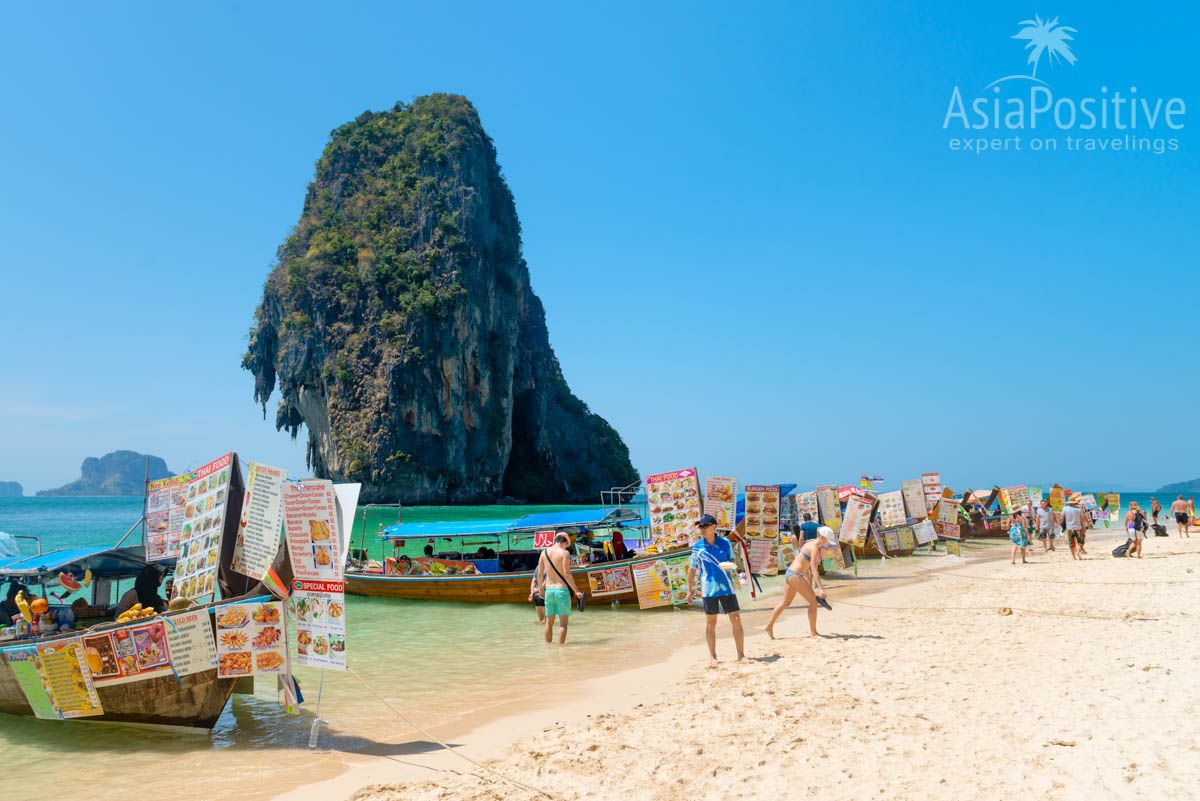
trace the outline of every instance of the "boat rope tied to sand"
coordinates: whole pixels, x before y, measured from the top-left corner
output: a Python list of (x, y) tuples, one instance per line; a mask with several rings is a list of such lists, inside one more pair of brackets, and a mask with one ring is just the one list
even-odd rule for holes
[(430, 732), (403, 713), (384, 698), (352, 668), (347, 666), (346, 671), (362, 684), (365, 689), (369, 692), (382, 704), (416, 731), (448, 752), (480, 770), (490, 774), (504, 782), (532, 793), (556, 801), (566, 801), (560, 797), (512, 778), (489, 766), (471, 758), (457, 750)]

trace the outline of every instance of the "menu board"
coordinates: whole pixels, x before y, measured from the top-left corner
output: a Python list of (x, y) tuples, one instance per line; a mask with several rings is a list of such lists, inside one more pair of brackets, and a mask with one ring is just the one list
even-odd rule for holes
[(750, 572), (760, 575), (776, 575), (778, 571), (778, 548), (775, 543), (761, 539), (749, 540)]
[(51, 700), (47, 681), (42, 670), (37, 647), (33, 645), (4, 649), (4, 658), (17, 683), (38, 719), (57, 719), (58, 715)]
[(634, 588), (632, 576), (627, 565), (622, 567), (591, 571), (587, 573), (589, 595), (593, 597), (599, 597), (627, 593)]
[(254, 579), (261, 579), (270, 568), (278, 551), (283, 513), (283, 487), (288, 475), (287, 470), (252, 461), (248, 467), (244, 501), (231, 563), (233, 569)]
[(789, 537), (781, 540), (778, 549), (778, 559), (777, 564), (779, 570), (785, 570), (796, 557), (796, 546), (793, 538)]
[(919, 522), (913, 527), (913, 534), (918, 545), (924, 545), (934, 541), (938, 537), (932, 521), (927, 519)]
[(284, 529), (293, 568), (294, 578), (307, 581), (341, 581), (343, 577), (343, 565), (340, 558), (340, 536), (337, 523), (336, 498), (331, 481), (316, 479), (307, 479), (299, 482), (288, 482), (283, 485), (283, 503)]
[(757, 539), (778, 540), (779, 532), (780, 489), (778, 485), (745, 485), (745, 508), (744, 525), (745, 537), (752, 542)]
[(163, 620), (157, 618), (149, 622), (85, 636), (82, 641), (85, 659), (96, 686), (103, 686), (119, 684), (172, 674), (171, 657)]
[(837, 570), (845, 569), (845, 561), (839, 544), (828, 544), (820, 548), (819, 552), (821, 561), (826, 571)]
[(931, 509), (938, 501), (942, 496), (943, 487), (940, 473), (923, 473), (921, 479), (927, 508)]
[(736, 490), (737, 482), (735, 477), (713, 476), (706, 478), (703, 508), (704, 513), (712, 515), (717, 521), (717, 529), (726, 531), (731, 530), (736, 526)]
[(1043, 498), (1043, 492), (1041, 487), (1035, 486), (1029, 486), (1028, 489), (1030, 501), (1035, 508), (1039, 506)]
[(959, 503), (949, 498), (941, 500), (938, 508), (939, 514), (938, 521), (944, 524), (956, 524), (958, 520), (959, 508)]
[(901, 490), (908, 517), (917, 520), (925, 519), (929, 514), (923, 485), (921, 479), (910, 479), (902, 482)]
[(901, 544), (898, 529), (890, 529), (882, 532), (884, 545), (889, 553), (901, 550)]
[(649, 511), (650, 533), (652, 539), (664, 538), (670, 540), (676, 540), (688, 537), (701, 514), (701, 498), (697, 470), (692, 468), (648, 476), (647, 481), (647, 500)]
[(672, 604), (681, 605), (686, 604), (687, 594), (687, 575), (690, 559), (688, 555), (667, 558), (667, 575), (671, 593)]
[(1056, 512), (1062, 513), (1065, 500), (1065, 494), (1063, 489), (1060, 485), (1056, 484), (1052, 486), (1049, 495), (1049, 502), (1052, 509)]
[(652, 561), (637, 563), (630, 566), (632, 573), (638, 599), (639, 608), (643, 609), (671, 605), (673, 597), (666, 559), (657, 559)]
[[(223, 524), (225, 503), (233, 458), (233, 453), (228, 453), (193, 471), (147, 483), (146, 500), (146, 561), (177, 558), (175, 589), (176, 597), (180, 597), (185, 584), (178, 579), (185, 574), (189, 577), (201, 571), (186, 572), (186, 568), (192, 567), (193, 552), (198, 552), (202, 547), (193, 545), (184, 557), (185, 546), (198, 540), (205, 542), (211, 534), (219, 536)], [(206, 578), (190, 586), (209, 584)], [(203, 591), (185, 596), (202, 595)]]
[(946, 543), (946, 551), (949, 556), (961, 556), (961, 543), (957, 540), (953, 540)]
[(346, 669), (346, 631), (344, 581), (329, 582), (297, 580), (293, 584), (293, 592), (289, 601), (289, 608), (296, 619), (297, 664), (342, 670)]
[(222, 678), (266, 674), (281, 675), (287, 673), (287, 642), (282, 601), (265, 602), (241, 602), (220, 606), (215, 611), (217, 628), (216, 647), (218, 662), (218, 676)]
[(902, 491), (898, 490), (879, 494), (878, 498), (879, 506), (879, 518), (884, 529), (903, 525), (907, 522), (907, 518)]
[(164, 618), (172, 667), (179, 677), (214, 669), (218, 666), (210, 611), (206, 609), (198, 609), (171, 615)]
[(820, 522), (835, 532), (839, 532), (842, 520), (840, 507), (836, 487), (829, 485), (818, 487), (815, 491), (817, 496), (820, 515)]
[(820, 522), (820, 510), (816, 491), (796, 493), (797, 522), (802, 523), (806, 513), (810, 515), (812, 522)]
[(1107, 499), (1108, 505), (1107, 509), (1108, 513), (1108, 521), (1111, 523), (1116, 523), (1120, 521), (1120, 495), (1117, 493), (1107, 493)]
[(37, 645), (42, 674), (57, 717), (64, 719), (102, 715), (103, 709), (84, 656), (81, 638), (75, 637)]
[(1006, 488), (1003, 491), (1008, 497), (1011, 512), (1022, 511), (1030, 502), (1029, 489), (1027, 485), (1017, 485), (1017, 486)]
[(864, 543), (870, 520), (873, 503), (868, 499), (857, 496), (852, 496), (848, 499), (840, 536), (842, 540), (848, 541), (860, 546)]
[(961, 530), (958, 524), (943, 523), (941, 527), (941, 535), (943, 538), (956, 540), (961, 539)]
[(916, 546), (913, 527), (909, 526), (903, 526), (896, 531), (899, 545), (899, 550), (904, 551), (912, 551)]

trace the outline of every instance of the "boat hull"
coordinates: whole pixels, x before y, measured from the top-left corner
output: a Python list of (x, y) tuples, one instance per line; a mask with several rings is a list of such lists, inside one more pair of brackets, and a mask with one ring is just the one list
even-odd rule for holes
[[(81, 721), (135, 724), (176, 729), (207, 731), (214, 726), (235, 688), (237, 679), (219, 679), (215, 669), (175, 679), (174, 675), (96, 688), (104, 711), (104, 715), (75, 719)], [(7, 662), (4, 658), (0, 667), (0, 713), (33, 717), (34, 713)]]
[[(528, 603), (533, 571), (510, 573), (448, 576), (389, 576), (365, 573), (346, 573), (345, 578), (345, 592), (351, 595), (418, 600), (432, 600), (489, 603)], [(618, 593), (592, 596), (588, 574), (640, 564), (685, 554), (686, 549), (629, 560), (603, 563), (575, 568), (571, 572), (579, 589), (584, 592), (587, 601), (599, 604), (615, 601), (626, 603), (637, 603), (637, 590), (631, 589)]]

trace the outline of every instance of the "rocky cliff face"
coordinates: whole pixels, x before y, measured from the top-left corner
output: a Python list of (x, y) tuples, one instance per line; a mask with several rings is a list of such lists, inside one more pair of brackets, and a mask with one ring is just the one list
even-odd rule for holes
[(141, 496), (144, 492), (144, 484), (147, 474), (147, 460), (149, 460), (149, 481), (173, 476), (162, 458), (123, 450), (110, 453), (100, 458), (88, 457), (82, 462), (80, 479), (56, 489), (38, 491), (39, 496)]
[(364, 483), (364, 499), (427, 503), (487, 502), (505, 494), (539, 502), (596, 502), (600, 490), (638, 480), (625, 445), (614, 429), (569, 391), (549, 342), (542, 305), (531, 289), (513, 198), (497, 166), (495, 150), (470, 102), (458, 95), (432, 95), (383, 113), (366, 113), (335, 131), (316, 168), (298, 225), (279, 249), (278, 263), (267, 280), (243, 365), (255, 375), (255, 399), (265, 406), (276, 386), (280, 392), (275, 424), (296, 436), (302, 423), (308, 430), (308, 461), (318, 476)]

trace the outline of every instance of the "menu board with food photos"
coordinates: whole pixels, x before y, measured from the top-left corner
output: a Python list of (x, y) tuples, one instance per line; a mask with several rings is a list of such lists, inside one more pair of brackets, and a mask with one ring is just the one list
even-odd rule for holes
[(839, 544), (831, 543), (821, 547), (819, 553), (822, 564), (826, 571), (840, 570), (845, 568), (845, 563), (841, 548)]
[(920, 520), (928, 517), (928, 508), (923, 485), (921, 479), (910, 479), (902, 482), (901, 489), (906, 510), (907, 516), (915, 520)]
[(103, 709), (84, 656), (81, 638), (74, 637), (63, 640), (57, 640), (37, 645), (38, 657), (51, 701), (57, 717), (64, 719), (102, 715)]
[(891, 528), (903, 525), (907, 522), (907, 515), (904, 504), (903, 496), (900, 490), (878, 494), (879, 508), (879, 518), (884, 528)]
[(1050, 490), (1048, 499), (1051, 509), (1057, 512), (1061, 513), (1065, 504), (1066, 496), (1064, 488), (1055, 483)]
[(873, 500), (854, 495), (848, 498), (841, 533), (841, 539), (861, 546), (865, 541), (870, 522)]
[(779, 536), (780, 489), (778, 485), (746, 485), (745, 490), (745, 504), (744, 529), (746, 538), (752, 541), (758, 539), (777, 541)]
[(882, 532), (882, 539), (885, 547), (888, 553), (893, 553), (901, 550), (901, 544), (898, 529), (889, 529)]
[(797, 493), (796, 497), (797, 517), (797, 523), (804, 523), (804, 514), (809, 514), (812, 522), (819, 522), (821, 518), (817, 493), (816, 491), (805, 492)]
[(651, 539), (663, 538), (669, 540), (685, 539), (691, 535), (695, 523), (702, 514), (702, 502), (697, 470), (693, 467), (650, 476), (646, 479)]
[(633, 579), (628, 567), (607, 568), (602, 570), (592, 570), (587, 573), (589, 595), (593, 597), (600, 597), (625, 593), (633, 589)]
[(295, 580), (293, 584), (293, 593), (289, 600), (289, 608), (294, 616), (296, 624), (297, 664), (343, 670), (346, 668), (346, 630), (344, 582), (340, 581), (332, 582)]
[(1027, 485), (1020, 485), (1012, 487), (1006, 488), (1001, 492), (1007, 496), (1011, 513), (1023, 510), (1030, 502), (1029, 489)]
[[(212, 592), (221, 532), (224, 520), (225, 504), (233, 461), (233, 453), (228, 453), (194, 471), (148, 483), (146, 498), (146, 561), (176, 559), (174, 596), (191, 598)], [(194, 582), (179, 581), (191, 577), (200, 577)]]
[(902, 551), (912, 551), (916, 546), (913, 527), (909, 526), (904, 526), (897, 529), (898, 548)]
[(224, 605), (215, 609), (217, 630), (216, 645), (218, 664), (218, 676), (222, 678), (255, 675), (282, 675), (288, 672), (287, 661), (287, 639), (282, 601), (263, 602), (249, 601)]
[[(189, 473), (150, 483), (147, 501), (147, 559), (176, 557), (172, 593), (172, 598), (197, 599), (214, 594), (228, 495), (234, 461), (231, 452)], [(166, 520), (166, 544), (155, 545), (151, 537), (156, 528), (161, 528)]]
[(1111, 523), (1118, 523), (1120, 520), (1120, 497), (1119, 493), (1107, 493), (1107, 503), (1108, 521)]
[(639, 563), (631, 565), (631, 569), (638, 599), (639, 608), (643, 609), (671, 605), (673, 601), (673, 596), (667, 560), (663, 559), (657, 559)]
[(27, 646), (5, 648), (2, 653), (4, 661), (35, 715), (38, 719), (57, 719), (58, 715), (50, 696), (48, 681), (43, 672), (36, 644)]
[(840, 531), (842, 521), (840, 505), (836, 487), (832, 485), (819, 486), (815, 491), (817, 496), (820, 513), (820, 523), (832, 529), (835, 533)]
[(307, 478), (303, 481), (285, 483), (283, 492), (284, 528), (295, 578), (308, 581), (341, 581), (343, 577), (343, 566), (340, 556), (340, 535), (337, 522), (336, 498), (331, 481)]
[(778, 547), (776, 543), (762, 539), (757, 539), (749, 541), (750, 572), (760, 575), (776, 575), (778, 571)]
[(931, 510), (941, 497), (943, 493), (943, 486), (940, 473), (936, 472), (922, 474), (921, 479), (927, 508)]
[(925, 545), (937, 539), (937, 535), (936, 530), (932, 521), (927, 519), (917, 523), (913, 528), (913, 534), (918, 545)]
[(712, 515), (717, 521), (717, 528), (724, 531), (732, 530), (736, 523), (736, 490), (737, 482), (735, 477), (711, 476), (706, 479), (703, 509), (704, 513)]
[(89, 635), (83, 638), (84, 655), (96, 686), (108, 686), (172, 674), (171, 657), (163, 620), (157, 618), (147, 623)]
[(944, 524), (957, 524), (959, 512), (959, 503), (951, 498), (945, 498), (939, 503), (938, 510), (939, 514), (938, 521)]

